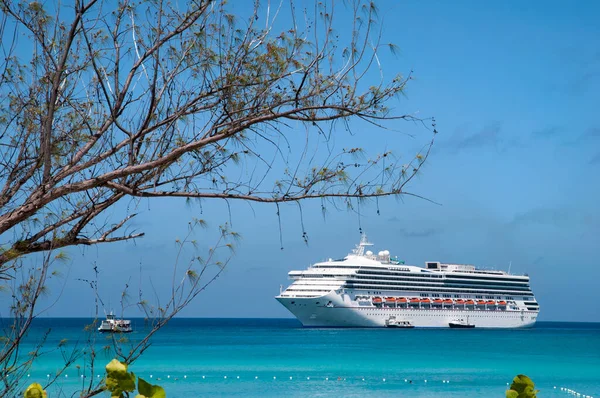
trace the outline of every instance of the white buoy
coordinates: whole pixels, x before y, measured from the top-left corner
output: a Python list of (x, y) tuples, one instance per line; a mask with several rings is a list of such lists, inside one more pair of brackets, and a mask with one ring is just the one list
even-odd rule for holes
[(447, 380), (446, 383), (450, 383), (450, 380)]
[(427, 380), (424, 380), (425, 383), (427, 383)]
[(237, 376), (237, 380), (238, 379), (241, 377)]
[(187, 377), (187, 375), (184, 375), (184, 379), (188, 378)]
[(292, 376), (290, 376), (289, 379), (292, 380)]
[(50, 374), (47, 374), (47, 378), (50, 378)]
[(383, 379), (382, 379), (384, 383), (386, 380), (384, 377)]
[(227, 379), (227, 376), (224, 376), (224, 379)]
[[(150, 375), (150, 378), (153, 378), (153, 375)], [(99, 375), (98, 376), (99, 378)]]
[(167, 378), (170, 378), (170, 375), (168, 375)]
[(362, 377), (362, 381), (365, 381), (364, 377), (363, 379)]
[(307, 380), (310, 380), (310, 377), (307, 377)]
[(255, 379), (258, 379), (258, 376), (255, 376)]
[(274, 381), (276, 378), (276, 376), (273, 376)]
[(80, 378), (84, 378), (84, 375), (81, 375)]
[(324, 379), (327, 381), (330, 379), (327, 377)]
[(27, 374), (27, 377), (30, 377), (30, 374)]
[(202, 379), (205, 379), (205, 376), (203, 374)]
[(408, 382), (408, 380), (406, 379), (404, 379), (404, 382)]
[[(97, 377), (98, 378), (101, 376), (98, 374)], [(151, 375), (150, 377), (152, 377)]]
[(65, 378), (68, 378), (68, 375), (66, 373)]

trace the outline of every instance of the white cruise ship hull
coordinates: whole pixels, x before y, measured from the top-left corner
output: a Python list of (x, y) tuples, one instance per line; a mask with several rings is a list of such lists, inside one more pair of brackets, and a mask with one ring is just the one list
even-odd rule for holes
[(479, 309), (466, 310), (464, 309), (398, 308), (382, 306), (359, 306), (334, 292), (323, 296), (311, 298), (285, 297), (277, 296), (277, 300), (283, 305), (306, 327), (386, 327), (386, 321), (392, 317), (400, 321), (408, 321), (415, 327), (449, 328), (449, 323), (461, 318), (477, 328), (523, 328), (532, 327), (536, 322), (538, 311), (493, 310)]
[(427, 261), (424, 267), (407, 265), (385, 249), (376, 254), (366, 248), (372, 246), (362, 234), (360, 243), (344, 258), (327, 260), (313, 264), (303, 271), (293, 270), (287, 274), (294, 282), (275, 298), (283, 305), (306, 327), (398, 327), (419, 327), (442, 328), (458, 327), (471, 328), (522, 328), (534, 326), (539, 312), (539, 305), (531, 289), (529, 275), (513, 275), (504, 271), (481, 269), (469, 264), (444, 263), (437, 261)]

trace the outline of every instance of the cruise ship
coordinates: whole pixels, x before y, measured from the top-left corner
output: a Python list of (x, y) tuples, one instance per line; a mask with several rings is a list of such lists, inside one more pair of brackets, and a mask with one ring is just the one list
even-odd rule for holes
[(367, 249), (372, 245), (363, 233), (360, 243), (346, 257), (317, 263), (302, 271), (290, 271), (289, 276), (294, 282), (275, 298), (306, 327), (387, 327), (400, 324), (418, 327), (450, 328), (459, 325), (481, 328), (521, 328), (534, 326), (539, 312), (539, 306), (530, 287), (529, 275), (513, 275), (503, 271), (479, 269), (472, 265), (443, 263), (435, 261), (427, 261), (424, 268), (405, 264), (386, 250), (375, 253)]

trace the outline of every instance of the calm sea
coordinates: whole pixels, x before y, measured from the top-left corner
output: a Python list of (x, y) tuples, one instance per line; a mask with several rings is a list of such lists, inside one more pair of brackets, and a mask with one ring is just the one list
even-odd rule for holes
[[(305, 329), (294, 319), (175, 319), (154, 338), (151, 348), (130, 369), (140, 376), (165, 388), (169, 397), (281, 397), (503, 397), (508, 383), (518, 373), (529, 374), (541, 391), (540, 397), (572, 397), (560, 387), (567, 388), (585, 395), (600, 397), (600, 324), (568, 323), (538, 323), (535, 328), (523, 330), (353, 329)], [(30, 342), (36, 341), (46, 329), (51, 328), (47, 347), (56, 346), (61, 339), (67, 339), (66, 348), (49, 353), (36, 362), (30, 373), (30, 381), (42, 381), (61, 366), (64, 354), (77, 345), (83, 349), (87, 335), (84, 329), (87, 319), (39, 319), (29, 337)], [(70, 368), (49, 391), (50, 397), (71, 396), (83, 382), (101, 372), (81, 374), (85, 364), (82, 359)], [(144, 329), (143, 320), (134, 320), (136, 331), (129, 336), (132, 340), (139, 339)], [(110, 354), (100, 354), (99, 362), (106, 364), (111, 358)], [(98, 336), (97, 347), (105, 345), (106, 336)]]

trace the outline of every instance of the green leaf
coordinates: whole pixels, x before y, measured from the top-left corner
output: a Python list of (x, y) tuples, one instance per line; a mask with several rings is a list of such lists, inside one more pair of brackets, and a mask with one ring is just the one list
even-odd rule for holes
[(135, 376), (133, 372), (127, 372), (127, 364), (121, 362), (114, 358), (106, 367), (107, 376), (106, 383), (107, 388), (111, 393), (111, 397), (120, 397), (124, 391), (131, 392), (135, 390)]
[(519, 393), (516, 391), (511, 389), (506, 391), (506, 398), (517, 398), (519, 397)]
[(26, 390), (24, 394), (24, 398), (46, 398), (47, 394), (39, 383), (32, 383)]
[(538, 391), (534, 390), (534, 383), (530, 378), (525, 375), (518, 375), (514, 378), (510, 389), (518, 393), (515, 397), (522, 398), (535, 398)]
[(140, 377), (138, 380), (138, 389), (139, 395), (136, 396), (136, 398), (166, 398), (166, 394), (165, 390), (161, 387), (156, 385), (152, 385), (147, 382)]

